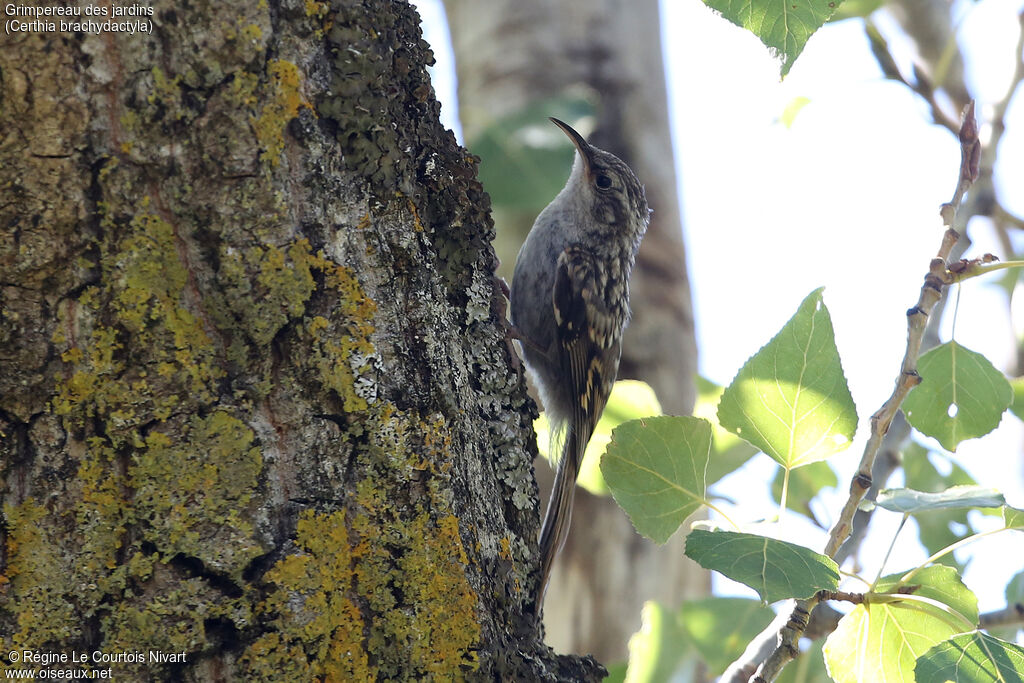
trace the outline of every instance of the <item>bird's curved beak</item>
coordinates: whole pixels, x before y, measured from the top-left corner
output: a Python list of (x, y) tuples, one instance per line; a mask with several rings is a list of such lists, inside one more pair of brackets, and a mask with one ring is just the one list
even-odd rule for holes
[(554, 117), (549, 117), (549, 120), (557, 126), (568, 136), (579, 153), (584, 165), (585, 174), (589, 177), (591, 172), (591, 164), (593, 153), (593, 149), (589, 144), (579, 133), (566, 123)]

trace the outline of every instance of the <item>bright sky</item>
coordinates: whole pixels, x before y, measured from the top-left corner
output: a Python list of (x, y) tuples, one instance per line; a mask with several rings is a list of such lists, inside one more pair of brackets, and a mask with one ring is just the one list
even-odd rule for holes
[[(959, 160), (958, 142), (945, 130), (930, 124), (927, 105), (901, 85), (883, 79), (857, 20), (826, 26), (813, 37), (784, 82), (779, 80), (778, 64), (754, 36), (714, 15), (698, 0), (662, 1), (663, 41), (690, 274), (696, 311), (701, 374), (726, 385), (743, 363), (778, 331), (809, 292), (823, 284), (843, 364), (862, 421), (854, 447), (831, 462), (840, 473), (840, 489), (825, 499), (824, 519), (839, 509), (863, 446), (869, 417), (891, 392), (906, 341), (906, 309), (914, 304), (929, 260), (937, 250), (942, 231), (938, 210), (954, 189)], [(954, 9), (982, 124), (1011, 82), (1021, 0), (956, 0)], [(992, 285), (976, 279), (962, 288), (955, 339), (1006, 369), (1015, 355), (1016, 342), (1004, 295)], [(1011, 504), (1024, 508), (1024, 430), (1017, 418), (1007, 415), (995, 435), (963, 444), (954, 458), (983, 484), (1001, 488)], [(979, 595), (982, 610), (1002, 607), (1005, 582), (1024, 565), (1024, 533), (1005, 534), (970, 547), (975, 557), (964, 579)], [(445, 123), (459, 134), (453, 64), (440, 0), (416, 0), (438, 62), (433, 73)], [(1009, 194), (1024, 179), (1024, 104), (1020, 95), (1009, 112), (996, 178), (1003, 206), (1024, 217), (1024, 194)], [(716, 490), (748, 503), (739, 513), (744, 518), (772, 514), (767, 495), (753, 502), (748, 491), (763, 488), (774, 468), (763, 455)], [(896, 572), (924, 558), (909, 524), (887, 569)], [(992, 251), (1005, 260), (990, 228), (978, 221), (970, 231), (975, 244), (968, 256)], [(799, 96), (810, 99), (789, 129), (777, 122), (786, 106)], [(884, 552), (898, 519), (894, 513), (890, 524), (874, 529), (873, 543)], [(815, 528), (788, 520), (785, 536), (807, 542)], [(750, 594), (721, 582), (721, 590)]]

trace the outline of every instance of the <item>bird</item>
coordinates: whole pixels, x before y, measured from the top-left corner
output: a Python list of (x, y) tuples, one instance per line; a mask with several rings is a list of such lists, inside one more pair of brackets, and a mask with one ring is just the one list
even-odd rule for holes
[(553, 563), (568, 537), (575, 486), (583, 456), (616, 379), (621, 352), (623, 332), (629, 321), (629, 280), (637, 252), (648, 225), (650, 214), (643, 187), (629, 166), (613, 154), (593, 146), (568, 124), (551, 116), (550, 120), (567, 136), (575, 147), (574, 163), (565, 187), (538, 215), (517, 256), (510, 292), (511, 327), (521, 346), (526, 367), (534, 382), (554, 433), (561, 436), (563, 444), (552, 491), (540, 533), (540, 574), (533, 599), (538, 609), (542, 605)]

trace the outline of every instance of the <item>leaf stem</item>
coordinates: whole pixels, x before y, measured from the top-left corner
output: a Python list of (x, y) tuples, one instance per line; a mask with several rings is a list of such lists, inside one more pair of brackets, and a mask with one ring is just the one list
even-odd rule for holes
[(873, 584), (857, 574), (852, 573), (844, 571), (840, 569), (840, 575), (860, 582), (864, 584), (867, 588), (871, 588)]
[(1007, 527), (1000, 527), (1000, 528), (974, 534), (959, 540), (945, 547), (934, 554), (917, 567), (911, 570), (898, 580), (896, 586), (906, 585), (917, 573), (940, 558), (955, 551), (961, 547), (981, 538), (1001, 532), (1006, 531)]
[(784, 473), (783, 484), (780, 497), (779, 518), (780, 529), (781, 528), (782, 520), (785, 513), (788, 494), (789, 480), (791, 471), (789, 467), (784, 467)]
[[(957, 610), (944, 603), (928, 597), (914, 594), (901, 594), (892, 596), (891, 602), (908, 602), (913, 604), (908, 607), (924, 610), (920, 605), (927, 605), (938, 610), (948, 617), (952, 617), (953, 619), (946, 618), (942, 619), (953, 628), (959, 631), (965, 627), (968, 632), (977, 629), (977, 624), (973, 623), (965, 616)], [(870, 601), (871, 597), (867, 599)]]
[(904, 513), (897, 530), (893, 537), (885, 556), (879, 567), (878, 572), (874, 580), (871, 584), (871, 589), (874, 589), (882, 575), (884, 568), (888, 561), (897, 539), (909, 517), (909, 513)]
[(741, 529), (724, 511), (713, 504), (709, 500), (705, 499), (704, 501), (704, 505), (722, 517), (731, 527), (737, 531), (741, 531)]
[(1016, 268), (1024, 268), (1024, 260), (1009, 260), (974, 265), (963, 272), (954, 276), (955, 282), (961, 282), (997, 271)]

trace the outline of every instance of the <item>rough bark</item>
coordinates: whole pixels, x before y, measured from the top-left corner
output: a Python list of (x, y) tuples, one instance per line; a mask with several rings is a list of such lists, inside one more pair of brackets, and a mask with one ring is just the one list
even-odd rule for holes
[(31, 32), (0, 36), (0, 491), (0, 651), (185, 653), (181, 663), (111, 663), (117, 680), (591, 680), (601, 672), (593, 660), (555, 656), (542, 643), (527, 601), (536, 564), (537, 494), (531, 471), (530, 405), (504, 339), (487, 198), (475, 177), (475, 162), (438, 123), (438, 108), (424, 67), (431, 59), (410, 6), (388, 0), (153, 3), (152, 34)]
[[(568, 92), (583, 93), (596, 105), (597, 121), (590, 141), (619, 155), (631, 165), (645, 186), (653, 216), (632, 278), (632, 319), (625, 338), (620, 378), (640, 378), (652, 384), (667, 414), (689, 414), (695, 401), (696, 348), (669, 127), (656, 1), (628, 3), (611, 0), (552, 3), (541, 0), (504, 0), (482, 3), (471, 0), (445, 0), (456, 58), (460, 113), (468, 146), (485, 127), (540, 100)], [(579, 492), (569, 541), (553, 574), (544, 611), (549, 640), (558, 650), (593, 653), (607, 662), (625, 657), (628, 637), (639, 625), (641, 603), (650, 598), (676, 604), (682, 597), (707, 591), (706, 576), (682, 555), (681, 538), (660, 549), (638, 538), (624, 515), (611, 500)], [(534, 217), (499, 211), (499, 256), (509, 271)], [(550, 488), (549, 468), (537, 467), (542, 492)]]

